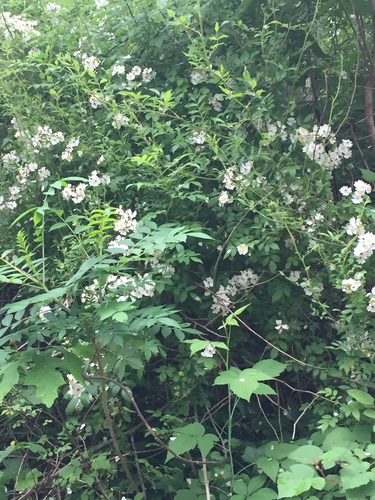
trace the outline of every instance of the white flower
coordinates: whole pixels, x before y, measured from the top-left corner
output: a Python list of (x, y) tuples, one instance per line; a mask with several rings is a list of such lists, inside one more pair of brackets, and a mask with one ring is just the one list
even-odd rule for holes
[(275, 329), (277, 329), (280, 334), (282, 331), (283, 330), (289, 330), (289, 326), (287, 324), (283, 324), (282, 320), (276, 320), (276, 325)]
[(371, 312), (375, 312), (375, 297), (372, 297), (370, 300), (370, 301), (367, 307), (366, 306), (367, 311)]
[(126, 75), (126, 77), (129, 82), (134, 81), (136, 76), (135, 75), (134, 73), (130, 72)]
[(119, 113), (115, 115), (113, 121), (112, 120), (112, 125), (115, 129), (119, 130), (124, 124), (129, 123), (130, 119), (126, 116), (121, 114), (122, 113)]
[(300, 278), (301, 272), (299, 271), (291, 271), (289, 276), (290, 280), (294, 282), (298, 282), (298, 281)]
[(85, 70), (88, 70), (95, 71), (95, 70), (100, 64), (100, 62), (96, 57), (92, 56), (88, 56), (85, 54), (83, 54), (82, 57), (82, 63), (84, 67)]
[(95, 0), (96, 6), (98, 9), (106, 6), (110, 3), (109, 2), (108, 0)]
[(360, 219), (353, 217), (352, 217), (349, 222), (348, 227), (347, 225), (346, 231), (348, 235), (358, 235), (363, 233), (364, 231), (364, 227)]
[(77, 400), (81, 399), (82, 393), (84, 392), (85, 388), (84, 386), (77, 381), (73, 375), (69, 374), (67, 376), (69, 383), (69, 388), (70, 386), (68, 393), (69, 394), (74, 398), (79, 399)]
[(48, 320), (45, 316), (46, 313), (48, 313), (52, 312), (52, 310), (50, 306), (43, 306), (39, 309), (39, 313), (38, 314), (40, 318), (43, 322), (47, 322)]
[(142, 80), (147, 83), (148, 82), (150, 82), (153, 75), (152, 74), (153, 71), (152, 68), (144, 68), (142, 72)]
[(247, 245), (243, 243), (237, 246), (237, 250), (239, 255), (247, 255), (249, 251), (248, 245)]
[(100, 100), (94, 95), (91, 95), (89, 98), (89, 100), (90, 104), (93, 109), (97, 109), (101, 104)]
[(194, 131), (191, 139), (194, 144), (198, 144), (199, 145), (204, 144), (205, 140), (206, 133), (203, 131), (199, 131), (201, 132)]
[(248, 175), (253, 167), (253, 162), (251, 161), (247, 161), (240, 166), (240, 170), (241, 174), (246, 175)]
[(47, 169), (44, 167), (42, 167), (38, 172), (39, 180), (42, 181), (49, 177), (51, 174), (51, 172)]
[(359, 280), (356, 280), (351, 278), (349, 279), (344, 279), (342, 282), (342, 289), (345, 293), (350, 294), (353, 292), (355, 292), (362, 284), (363, 283)]
[(57, 11), (61, 10), (61, 6), (57, 4), (50, 2), (46, 4), (46, 11), (50, 11), (59, 12)]
[(98, 158), (97, 163), (97, 165), (101, 165), (99, 164), (103, 163), (104, 159), (104, 155), (102, 155)]
[(90, 175), (88, 179), (89, 183), (89, 185), (95, 187), (99, 185), (100, 185), (101, 181), (96, 170), (94, 170)]
[(201, 356), (203, 357), (212, 358), (213, 356), (216, 352), (216, 350), (214, 346), (210, 344), (201, 352)]
[(213, 106), (214, 110), (219, 112), (222, 108), (222, 102), (224, 98), (224, 96), (220, 94), (216, 94), (208, 100), (209, 104)]
[(112, 76), (118, 75), (122, 75), (125, 74), (125, 66), (123, 65), (115, 65), (112, 69)]
[(363, 197), (357, 193), (354, 193), (351, 200), (353, 204), (359, 204), (363, 202)]
[(366, 183), (365, 182), (361, 180), (357, 180), (354, 184), (355, 189), (357, 194), (360, 196), (364, 195), (365, 193), (369, 194), (371, 192), (371, 188), (370, 184)]
[(228, 191), (222, 191), (218, 199), (218, 202), (219, 206), (222, 206), (233, 201), (229, 196), (227, 192)]
[(132, 73), (136, 76), (139, 76), (142, 72), (142, 70), (140, 66), (137, 65), (132, 68), (131, 73)]
[(199, 84), (207, 78), (207, 72), (204, 70), (193, 70), (191, 74), (191, 82), (195, 85)]

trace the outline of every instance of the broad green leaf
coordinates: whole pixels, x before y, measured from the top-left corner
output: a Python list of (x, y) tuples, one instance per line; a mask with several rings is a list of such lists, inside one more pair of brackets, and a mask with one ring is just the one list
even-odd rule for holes
[(235, 494), (242, 495), (245, 497), (247, 496), (247, 486), (243, 480), (242, 479), (238, 479), (234, 481), (233, 480), (232, 488)]
[(0, 403), (8, 393), (17, 383), (19, 379), (19, 375), (18, 371), (19, 363), (13, 362), (8, 362), (1, 370), (3, 375), (0, 384)]
[(207, 457), (209, 453), (213, 448), (215, 444), (218, 440), (218, 437), (212, 434), (206, 434), (199, 438), (198, 439), (198, 447), (202, 455), (203, 459)]
[(228, 384), (230, 389), (233, 393), (239, 397), (248, 401), (250, 397), (258, 387), (258, 383), (256, 377), (254, 376), (256, 372), (251, 369), (247, 369), (242, 371), (237, 368), (231, 367), (229, 371), (225, 371), (219, 374), (214, 381), (214, 385), (223, 385)]
[(363, 414), (368, 417), (372, 419), (375, 419), (375, 410), (373, 409), (368, 409), (364, 410)]
[(29, 488), (30, 488), (36, 484), (39, 480), (39, 479), (42, 475), (42, 473), (36, 469), (29, 470), (25, 469), (21, 469), (20, 473), (18, 474), (15, 488), (17, 491), (22, 490)]
[[(268, 379), (271, 379), (276, 377), (280, 375), (285, 369), (287, 365), (271, 359), (266, 359), (268, 360), (262, 360), (256, 363), (252, 368), (260, 371), (264, 373), (268, 376)], [(263, 379), (263, 380), (267, 380), (267, 379)]]
[(47, 351), (39, 354), (35, 357), (35, 366), (31, 371), (27, 372), (24, 383), (27, 385), (34, 385), (36, 388), (36, 394), (43, 402), (47, 407), (51, 407), (58, 395), (58, 388), (66, 384), (66, 382), (61, 374), (57, 370), (57, 368), (60, 364), (60, 360), (51, 357), (51, 351)]
[(257, 460), (257, 467), (263, 471), (273, 482), (275, 482), (278, 474), (279, 472), (280, 465), (278, 461), (278, 460), (272, 458), (262, 457), (261, 458)]
[(181, 434), (188, 435), (194, 437), (200, 438), (204, 435), (205, 431), (205, 429), (203, 425), (198, 422), (195, 422), (191, 424), (188, 424), (185, 426), (174, 430), (179, 434)]
[(355, 399), (357, 401), (361, 403), (366, 405), (370, 405), (374, 404), (374, 397), (367, 393), (367, 392), (357, 389), (351, 389), (347, 391), (348, 395)]
[(278, 497), (277, 493), (269, 488), (262, 488), (255, 493), (247, 497), (246, 500), (274, 500), (278, 498)]
[(249, 495), (255, 492), (261, 488), (264, 484), (266, 481), (266, 477), (263, 475), (259, 475), (261, 476), (256, 476), (250, 479), (250, 480), (247, 487), (247, 494)]
[(350, 429), (337, 427), (331, 431), (324, 440), (321, 447), (323, 451), (328, 451), (336, 447), (345, 447), (352, 450), (354, 439), (353, 435)]
[(314, 463), (319, 462), (323, 455), (323, 451), (316, 446), (312, 445), (303, 445), (298, 447), (298, 449), (294, 451), (290, 454), (288, 458), (294, 461), (298, 462), (302, 464), (307, 464), (314, 465)]
[[(181, 455), (195, 448), (198, 442), (197, 438), (190, 435), (184, 434), (179, 434), (170, 439), (168, 445), (176, 454)], [(165, 462), (166, 463), (171, 459), (175, 457), (169, 450), (166, 457)]]
[(368, 169), (360, 169), (363, 179), (368, 182), (375, 182), (375, 172), (367, 170)]
[(335, 467), (338, 462), (345, 462), (350, 463), (353, 459), (353, 453), (349, 450), (345, 448), (340, 447), (336, 447), (328, 451), (323, 454), (321, 460), (323, 465), (325, 469), (329, 469)]

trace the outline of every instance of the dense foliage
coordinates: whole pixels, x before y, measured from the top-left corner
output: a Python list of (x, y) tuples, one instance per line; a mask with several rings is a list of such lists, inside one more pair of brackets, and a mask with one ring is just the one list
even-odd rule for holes
[(1, 445), (0, 498), (148, 499), (175, 500), (375, 499), (374, 389), (375, 331), (375, 210), (373, 200), (375, 137), (372, 102), (375, 73), (371, 2), (263, 0), (140, 0), (136, 2), (121, 0), (2, 0), (0, 18), (0, 162), (0, 238), (2, 298), (0, 344)]

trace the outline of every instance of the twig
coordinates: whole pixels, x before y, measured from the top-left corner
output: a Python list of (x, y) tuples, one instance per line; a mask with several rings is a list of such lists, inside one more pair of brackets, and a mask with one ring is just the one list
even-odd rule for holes
[(103, 375), (89, 375), (87, 372), (89, 368), (95, 357), (94, 357), (89, 360), (85, 368), (83, 375), (86, 380), (97, 380), (114, 384), (118, 386), (127, 395), (131, 402), (138, 416), (141, 420), (143, 424), (147, 429), (154, 439), (157, 442), (166, 450), (170, 452), (175, 457), (186, 463), (203, 464), (213, 464), (218, 465), (222, 463), (227, 457), (227, 453), (224, 448), (224, 457), (220, 461), (190, 460), (185, 458), (175, 452), (169, 446), (164, 443), (154, 430), (149, 424), (141, 411), (131, 391), (123, 384), (115, 379), (110, 378)]

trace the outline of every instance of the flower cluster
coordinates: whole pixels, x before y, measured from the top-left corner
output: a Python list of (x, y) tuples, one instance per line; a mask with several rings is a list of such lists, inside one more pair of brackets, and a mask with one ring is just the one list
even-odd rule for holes
[(64, 199), (73, 201), (73, 203), (77, 204), (83, 201), (85, 197), (85, 193), (87, 186), (85, 183), (81, 183), (76, 186), (69, 184), (62, 191), (62, 195)]
[(311, 160), (331, 171), (339, 167), (343, 159), (349, 159), (352, 154), (352, 142), (345, 138), (341, 143), (337, 145), (336, 138), (329, 125), (323, 125), (319, 126), (314, 126), (312, 133), (302, 127), (298, 128), (294, 137), (293, 140), (297, 140), (304, 145), (303, 150)]
[[(370, 194), (371, 192), (371, 186), (367, 183), (361, 180), (359, 180), (354, 183), (354, 186), (355, 190), (352, 197), (352, 203), (355, 204), (359, 204), (363, 202), (363, 196), (366, 194)], [(344, 186), (340, 188), (340, 191), (343, 196), (349, 196), (352, 192), (352, 188), (348, 186)]]
[(212, 105), (213, 109), (218, 112), (221, 111), (223, 105), (222, 104), (223, 99), (224, 101), (224, 96), (220, 94), (215, 94), (214, 96), (209, 99), (209, 104)]
[(114, 230), (123, 236), (126, 236), (128, 232), (136, 230), (137, 223), (136, 218), (137, 212), (130, 209), (124, 210), (121, 205), (116, 209), (116, 213), (121, 216), (115, 223)]
[(108, 276), (106, 284), (107, 289), (113, 292), (117, 292), (117, 288), (122, 294), (116, 298), (119, 303), (130, 299), (132, 302), (143, 297), (152, 297), (154, 294), (156, 283), (149, 279), (147, 273), (142, 276), (137, 276), (137, 279), (131, 276), (118, 276), (112, 275)]
[(88, 182), (90, 186), (95, 187), (100, 185), (101, 184), (107, 185), (110, 183), (110, 179), (109, 175), (106, 174), (101, 177), (100, 178), (98, 172), (99, 171), (96, 170), (92, 171), (88, 179)]
[(194, 131), (192, 135), (191, 140), (193, 144), (201, 145), (204, 144), (206, 135), (207, 134), (203, 131), (199, 131), (201, 132)]
[[(284, 141), (289, 140), (293, 143), (300, 142), (303, 146), (302, 151), (313, 161), (331, 171), (339, 167), (343, 159), (349, 159), (352, 155), (351, 149), (353, 144), (350, 140), (344, 139), (338, 145), (336, 137), (330, 126), (326, 124), (319, 126), (315, 125), (311, 132), (302, 126), (288, 134), (287, 127), (279, 122), (275, 123), (267, 123), (265, 126), (267, 130), (267, 135), (270, 140), (277, 135)], [(291, 116), (287, 121), (288, 125), (292, 126), (295, 121)]]
[(153, 72), (152, 68), (142, 68), (138, 65), (133, 66), (127, 74), (126, 71), (125, 65), (121, 64), (115, 64), (112, 68), (112, 76), (120, 75), (124, 75), (126, 74), (126, 78), (127, 82), (134, 86), (134, 84), (137, 86), (141, 85), (141, 82), (136, 78), (141, 77), (142, 82), (146, 83), (150, 82), (153, 76)]
[(289, 326), (288, 325), (283, 323), (282, 320), (276, 320), (276, 324), (275, 329), (279, 332), (277, 333), (282, 333), (283, 330), (289, 330)]
[(129, 123), (130, 119), (126, 116), (120, 113), (119, 113), (114, 116), (112, 123), (113, 128), (117, 129), (118, 130), (125, 124)]
[(80, 400), (85, 389), (85, 388), (82, 384), (77, 381), (73, 375), (69, 374), (67, 376), (69, 384), (69, 388), (68, 393), (70, 395), (74, 398), (78, 400)]
[(230, 297), (234, 297), (240, 293), (247, 293), (259, 282), (259, 277), (252, 269), (242, 270), (239, 274), (233, 276), (228, 282), (228, 284), (225, 288), (222, 284), (216, 292), (213, 290), (214, 282), (212, 278), (208, 278), (203, 281), (203, 284), (205, 288), (205, 295), (212, 295), (213, 302), (211, 309), (214, 314), (218, 314), (227, 315), (231, 311), (229, 310), (233, 303)]
[(8, 12), (2, 12), (0, 19), (0, 27), (3, 31), (3, 35), (7, 38), (13, 37), (17, 32), (21, 35), (24, 40), (27, 41), (31, 38), (32, 35), (39, 36), (41, 33), (34, 28), (38, 24), (37, 21), (31, 21), (27, 20), (21, 16), (14, 16)]
[(248, 161), (241, 164), (239, 168), (239, 172), (235, 166), (232, 166), (227, 169), (223, 179), (224, 189), (219, 196), (218, 201), (219, 207), (229, 203), (233, 202), (233, 198), (230, 197), (227, 190), (231, 191), (235, 189), (237, 185), (241, 185), (241, 187), (247, 187), (249, 184), (249, 180), (246, 178), (250, 173), (253, 167), (253, 161)]
[(46, 4), (45, 10), (48, 12), (58, 12), (60, 11), (62, 7), (56, 3), (50, 2)]
[(116, 302), (123, 302), (130, 299), (132, 302), (143, 297), (153, 297), (155, 290), (155, 283), (149, 278), (147, 273), (142, 276), (137, 274), (137, 277), (121, 275), (109, 275), (104, 285), (100, 289), (98, 280), (96, 278), (92, 284), (85, 287), (84, 288), (81, 294), (81, 299), (82, 303), (97, 303), (110, 292), (116, 296)]
[(85, 70), (90, 70), (94, 72), (98, 67), (100, 65), (100, 61), (94, 56), (89, 56), (85, 53), (81, 55), (82, 63)]
[(47, 149), (65, 140), (64, 135), (60, 132), (54, 133), (50, 127), (46, 126), (38, 126), (36, 135), (32, 136), (30, 140), (31, 144), (34, 148), (45, 148)]
[(366, 232), (358, 235), (358, 242), (354, 250), (354, 254), (359, 264), (360, 263), (364, 263), (373, 253), (375, 249), (375, 234), (370, 232)]
[(353, 217), (352, 217), (349, 222), (346, 229), (346, 233), (349, 235), (358, 235), (363, 233), (364, 231), (364, 227), (360, 219)]
[(79, 145), (79, 138), (74, 138), (73, 136), (68, 142), (66, 146), (64, 151), (62, 152), (61, 157), (62, 159), (70, 162), (73, 158), (73, 149)]
[(208, 74), (206, 70), (195, 70), (193, 71), (192, 71), (190, 76), (192, 84), (195, 85), (201, 83), (207, 78)]

